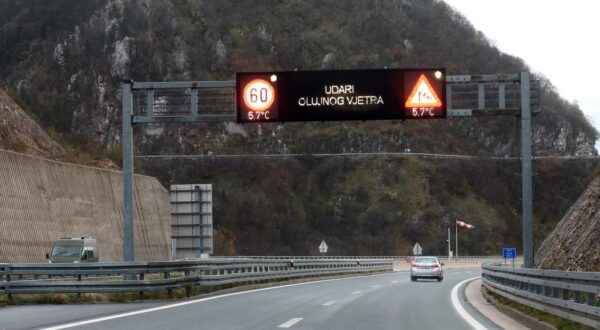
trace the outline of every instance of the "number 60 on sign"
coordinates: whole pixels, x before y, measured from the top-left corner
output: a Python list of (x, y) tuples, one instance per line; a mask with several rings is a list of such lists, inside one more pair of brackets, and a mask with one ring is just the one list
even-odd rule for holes
[(275, 114), (271, 113), (275, 110), (273, 106), (276, 100), (276, 93), (273, 84), (276, 83), (276, 76), (272, 75), (268, 80), (261, 78), (254, 79), (247, 83), (242, 94), (242, 101), (249, 111), (247, 112), (248, 120), (269, 120)]

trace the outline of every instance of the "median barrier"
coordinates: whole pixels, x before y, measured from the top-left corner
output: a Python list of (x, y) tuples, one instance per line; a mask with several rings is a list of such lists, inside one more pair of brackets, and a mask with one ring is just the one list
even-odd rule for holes
[(281, 259), (215, 258), (159, 262), (88, 263), (70, 264), (0, 264), (0, 294), (7, 294), (10, 304), (13, 299), (13, 294), (56, 293), (99, 293), (138, 292), (141, 299), (144, 292), (166, 291), (171, 298), (175, 289), (186, 288), (186, 293), (189, 297), (192, 287), (213, 287), (239, 285), (281, 281), (303, 278), (330, 276), (344, 276), (392, 271), (392, 259), (359, 258), (349, 259)]

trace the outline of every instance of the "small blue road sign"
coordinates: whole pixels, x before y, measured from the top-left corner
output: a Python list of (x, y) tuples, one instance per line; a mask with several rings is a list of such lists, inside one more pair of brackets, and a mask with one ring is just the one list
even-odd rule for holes
[(512, 259), (516, 258), (516, 248), (503, 248), (503, 258), (508, 259)]

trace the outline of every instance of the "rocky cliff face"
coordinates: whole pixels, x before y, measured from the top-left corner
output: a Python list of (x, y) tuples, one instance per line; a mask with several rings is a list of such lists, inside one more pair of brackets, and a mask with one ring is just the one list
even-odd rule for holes
[(61, 146), (48, 136), (44, 130), (9, 97), (8, 97), (4, 91), (0, 90), (0, 148), (37, 156), (54, 159), (58, 159), (64, 156), (64, 150)]
[(536, 266), (545, 269), (556, 269), (574, 271), (600, 271), (600, 178), (596, 178), (570, 209), (542, 244), (536, 255)]

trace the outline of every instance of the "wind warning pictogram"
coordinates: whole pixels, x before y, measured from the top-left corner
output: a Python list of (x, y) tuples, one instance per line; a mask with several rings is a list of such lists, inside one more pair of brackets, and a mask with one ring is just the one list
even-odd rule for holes
[(407, 108), (436, 107), (442, 107), (442, 102), (424, 74), (421, 74), (418, 80), (409, 96), (406, 101), (405, 105)]

